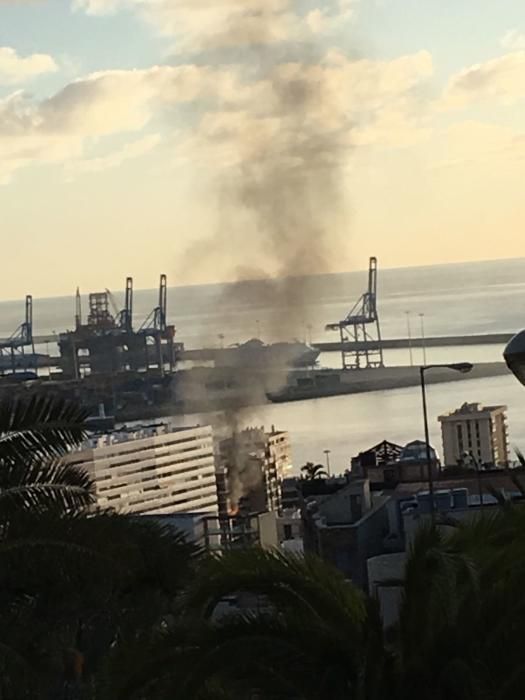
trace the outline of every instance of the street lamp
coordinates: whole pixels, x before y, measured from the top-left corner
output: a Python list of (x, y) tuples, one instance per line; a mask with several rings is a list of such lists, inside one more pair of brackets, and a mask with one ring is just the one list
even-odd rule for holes
[(329, 456), (331, 451), (330, 449), (326, 449), (325, 448), (324, 453), (326, 457), (326, 463), (327, 473), (329, 477), (331, 476), (330, 467), (330, 460)]
[(424, 313), (419, 313), (420, 320), (421, 334), (422, 347), (423, 357), (423, 363), (425, 366), (427, 362), (426, 353), (426, 340), (425, 336), (424, 317)]
[(408, 343), (409, 351), (410, 362), (410, 366), (413, 366), (413, 362), (412, 341), (411, 329), (410, 318), (410, 311), (405, 311), (407, 324)]
[(311, 345), (312, 343), (312, 325), (310, 324), (307, 325), (308, 335), (308, 344)]
[(420, 379), (422, 395), (422, 400), (426, 453), (427, 473), (430, 501), (431, 514), (433, 521), (435, 513), (434, 492), (431, 455), (430, 453), (428, 415), (427, 408), (426, 391), (425, 372), (432, 369), (448, 369), (463, 373), (467, 373), (471, 371), (473, 367), (472, 363), (465, 362), (460, 363), (446, 364), (438, 364), (424, 365), (419, 368), (420, 372)]
[(508, 368), (510, 369), (521, 384), (525, 385), (525, 330), (522, 330), (510, 340), (505, 349), (503, 355)]

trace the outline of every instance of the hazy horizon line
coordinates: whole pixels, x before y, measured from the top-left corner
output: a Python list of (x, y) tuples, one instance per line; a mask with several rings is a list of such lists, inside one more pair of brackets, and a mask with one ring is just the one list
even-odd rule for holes
[[(240, 283), (261, 282), (268, 280), (276, 280), (299, 279), (321, 277), (332, 277), (351, 274), (360, 274), (368, 272), (366, 267), (356, 268), (356, 269), (333, 272), (326, 272), (297, 275), (288, 275), (276, 277), (268, 276), (252, 277), (243, 279), (205, 282), (193, 282), (170, 285), (168, 276), (168, 289), (190, 289), (196, 287), (219, 287), (232, 286)], [(381, 267), (381, 260), (378, 256), (379, 269), (382, 273), (392, 271), (403, 271), (444, 267), (474, 266), (495, 263), (507, 263), (515, 261), (525, 261), (525, 255), (516, 257), (509, 257), (464, 261), (442, 262), (428, 264)], [(76, 290), (68, 294), (45, 295), (41, 296), (33, 294), (33, 298), (41, 300), (68, 299), (75, 296)], [(0, 304), (7, 304), (20, 301), (25, 295), (0, 300)], [(134, 292), (158, 292), (158, 287), (146, 287), (144, 288), (136, 288)], [(86, 297), (94, 291), (106, 291), (104, 290), (93, 290), (89, 292), (81, 292), (81, 297)], [(114, 288), (110, 291), (114, 294), (120, 294), (122, 290)]]

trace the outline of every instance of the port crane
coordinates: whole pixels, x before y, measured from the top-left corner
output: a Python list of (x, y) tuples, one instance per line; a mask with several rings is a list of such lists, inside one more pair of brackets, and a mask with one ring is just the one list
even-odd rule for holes
[[(10, 357), (11, 372), (15, 373), (17, 368), (20, 364), (20, 357), (25, 355), (25, 347), (31, 347), (31, 351), (34, 357), (33, 320), (33, 299), (31, 295), (27, 295), (25, 299), (25, 319), (8, 339), (0, 340), (0, 358)], [(2, 369), (4, 368), (2, 362)]]
[(166, 331), (167, 307), (167, 276), (163, 273), (160, 278), (158, 304), (152, 311), (140, 327), (139, 332), (147, 334), (149, 332), (153, 333), (158, 332), (162, 333)]
[(115, 297), (109, 289), (105, 289), (105, 292), (113, 309), (115, 323), (118, 328), (126, 332), (133, 333), (133, 277), (126, 277), (125, 300), (125, 304), (123, 309), (119, 310)]
[(358, 300), (345, 318), (338, 322), (326, 324), (325, 330), (338, 331), (340, 335), (342, 366), (343, 370), (354, 370), (366, 368), (376, 368), (384, 366), (380, 327), (377, 309), (377, 257), (371, 257), (369, 261), (368, 280), (368, 287), (366, 291)]
[[(150, 348), (154, 348), (154, 364), (156, 363), (161, 374), (164, 374), (164, 363), (168, 362), (170, 373), (174, 368), (176, 359), (175, 354), (175, 346), (174, 342), (175, 330), (173, 326), (167, 325), (167, 276), (163, 273), (160, 277), (158, 304), (151, 312), (139, 328), (138, 334), (142, 336), (144, 340), (144, 348), (146, 359), (146, 365), (149, 369), (151, 363), (150, 356)], [(165, 346), (163, 351), (163, 339), (165, 342)]]
[(133, 278), (126, 277), (125, 300), (122, 310), (110, 290), (90, 294), (87, 319), (83, 321), (80, 294), (77, 289), (76, 306), (76, 329), (72, 332), (61, 333), (59, 337), (60, 363), (64, 376), (77, 379), (90, 375), (107, 375), (114, 376), (128, 372), (164, 376), (167, 366), (171, 374), (183, 345), (174, 342), (175, 328), (167, 323), (167, 275), (161, 275), (157, 304), (137, 331), (133, 326)]

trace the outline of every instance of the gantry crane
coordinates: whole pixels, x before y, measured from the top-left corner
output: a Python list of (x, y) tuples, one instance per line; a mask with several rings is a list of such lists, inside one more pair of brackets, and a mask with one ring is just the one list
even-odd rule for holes
[(0, 341), (0, 356), (9, 356), (11, 359), (11, 371), (15, 373), (19, 362), (16, 358), (25, 354), (25, 348), (29, 346), (34, 356), (33, 323), (33, 300), (31, 295), (27, 295), (25, 301), (25, 319), (9, 338)]
[(125, 306), (120, 311), (114, 296), (110, 290), (106, 288), (105, 292), (113, 309), (115, 325), (120, 329), (129, 333), (133, 332), (133, 277), (126, 277), (125, 300)]
[[(164, 365), (167, 361), (171, 373), (173, 369), (176, 361), (174, 340), (175, 332), (174, 326), (167, 325), (167, 277), (163, 273), (160, 278), (158, 304), (149, 315), (138, 330), (138, 334), (143, 335), (147, 367), (149, 368), (151, 363), (149, 347), (154, 346), (155, 351), (153, 364), (157, 364), (158, 368), (163, 375), (164, 371)], [(163, 351), (163, 340), (166, 341), (166, 352)]]
[(369, 262), (368, 281), (368, 289), (359, 299), (346, 317), (339, 322), (327, 324), (325, 330), (338, 330), (340, 335), (342, 364), (343, 370), (353, 370), (365, 368), (375, 368), (384, 366), (380, 327), (377, 309), (377, 261), (376, 257), (371, 257)]

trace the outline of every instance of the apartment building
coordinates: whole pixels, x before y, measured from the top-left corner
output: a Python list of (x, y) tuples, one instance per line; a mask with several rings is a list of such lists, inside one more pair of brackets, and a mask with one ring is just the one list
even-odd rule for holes
[(244, 515), (278, 510), (282, 508), (282, 486), (284, 478), (292, 468), (290, 439), (287, 432), (276, 430), (273, 425), (269, 433), (262, 427), (250, 427), (238, 432), (232, 437), (220, 441), (218, 445), (218, 485), (221, 514), (231, 514), (238, 509)]
[(94, 482), (98, 506), (109, 507), (122, 512), (154, 515), (195, 512), (213, 515), (218, 514), (218, 505), (212, 428), (208, 427), (175, 428), (165, 423), (126, 428), (90, 437), (80, 449), (70, 455), (68, 462), (85, 467)]
[(503, 405), (483, 406), (479, 403), (464, 403), (461, 407), (438, 417), (441, 424), (445, 465), (449, 466), (461, 464), (468, 458), (475, 460), (479, 466), (507, 466), (509, 459), (509, 455), (506, 414), (507, 407)]

